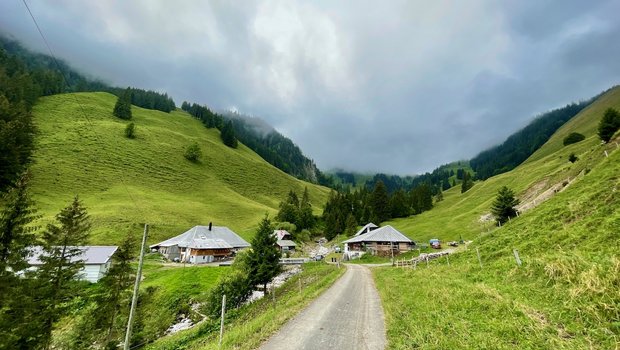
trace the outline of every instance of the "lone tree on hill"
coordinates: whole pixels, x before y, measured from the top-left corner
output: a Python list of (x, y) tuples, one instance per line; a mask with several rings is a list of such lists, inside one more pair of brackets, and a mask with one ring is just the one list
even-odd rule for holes
[(130, 139), (134, 139), (135, 137), (135, 124), (132, 122), (128, 124), (125, 129), (125, 136)]
[(519, 200), (515, 198), (515, 196), (512, 190), (505, 186), (503, 186), (498, 192), (496, 198), (492, 204), (491, 211), (492, 209), (492, 214), (496, 217), (496, 221), (503, 224), (510, 218), (516, 216), (516, 211), (515, 206), (519, 204)]
[(279, 263), (280, 253), (276, 245), (277, 238), (273, 233), (273, 228), (267, 214), (259, 224), (258, 230), (251, 243), (252, 250), (247, 254), (248, 274), (250, 284), (254, 286), (262, 284), (266, 295), (267, 291), (266, 284), (281, 272), (281, 267)]
[(229, 120), (229, 121), (225, 123), (221, 131), (221, 138), (224, 144), (232, 148), (237, 148), (238, 142), (236, 137), (235, 134), (233, 126), (232, 121)]
[(186, 148), (184, 155), (185, 158), (193, 162), (198, 162), (201, 157), (202, 157), (202, 153), (199, 144), (195, 142), (191, 144)]
[(132, 118), (131, 107), (131, 89), (128, 87), (118, 98), (114, 108), (113, 113), (116, 117), (123, 119), (128, 120)]
[(585, 139), (585, 136), (582, 134), (575, 132), (573, 132), (571, 133), (563, 139), (563, 145), (565, 146), (579, 142)]
[(606, 143), (610, 141), (614, 134), (620, 127), (620, 113), (616, 110), (612, 108), (608, 108), (605, 112), (603, 117), (599, 123), (598, 132), (599, 137)]

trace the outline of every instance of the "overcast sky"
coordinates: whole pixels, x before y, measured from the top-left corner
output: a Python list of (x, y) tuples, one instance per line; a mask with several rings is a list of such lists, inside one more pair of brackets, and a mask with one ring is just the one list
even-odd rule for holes
[[(82, 71), (119, 86), (131, 86), (168, 92), (179, 105), (183, 100), (205, 104), (216, 110), (232, 109), (262, 118), (296, 143), (324, 170), (336, 167), (352, 170), (405, 174), (425, 172), (450, 161), (470, 158), (527, 124), (536, 114), (594, 95), (620, 82), (620, 1), (375, 1), (131, 1), (27, 0), (30, 7), (55, 54)], [(21, 0), (0, 1), (0, 30), (38, 51), (45, 48)]]

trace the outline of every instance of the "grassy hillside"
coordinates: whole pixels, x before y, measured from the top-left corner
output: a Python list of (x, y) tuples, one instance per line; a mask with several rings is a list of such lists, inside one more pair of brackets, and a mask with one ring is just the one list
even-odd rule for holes
[[(564, 126), (544, 145), (525, 162), (514, 170), (477, 183), (467, 192), (461, 195), (459, 185), (444, 192), (444, 200), (436, 204), (435, 208), (420, 215), (388, 222), (414, 240), (426, 241), (430, 238), (437, 237), (444, 240), (473, 239), (493, 226), (493, 222), (481, 222), (479, 217), (490, 212), (490, 206), (499, 188), (505, 185), (513, 189), (523, 202), (533, 201), (536, 197), (551, 187), (574, 179), (593, 168), (604, 159), (603, 151), (616, 149), (615, 144), (601, 145), (596, 133), (596, 129), (605, 109), (611, 107), (620, 109), (620, 86), (606, 93), (572, 119)], [(562, 143), (563, 137), (574, 130), (587, 136), (584, 141), (564, 147)], [(572, 152), (580, 159), (573, 164), (568, 161), (568, 157)]]
[[(374, 274), (385, 310), (389, 349), (437, 349), (460, 348), (497, 349), (615, 349), (620, 343), (620, 260), (617, 249), (620, 236), (620, 151), (614, 143), (601, 145), (595, 131), (604, 110), (609, 107), (620, 108), (620, 88), (615, 88), (600, 98), (559, 130), (546, 144), (515, 170), (478, 183), (468, 193), (460, 194), (454, 189), (445, 192), (445, 199), (432, 210), (416, 217), (396, 221), (391, 223), (415, 239), (426, 240), (432, 236), (448, 240), (457, 239), (461, 236), (475, 241), (448, 259), (440, 259), (414, 269), (384, 268), (375, 270)], [(489, 222), (479, 222), (480, 215), (487, 213), (498, 188), (504, 185), (514, 188), (524, 202), (532, 202), (548, 188), (558, 192), (545, 200), (539, 200), (534, 206), (500, 228)], [(561, 144), (564, 136), (574, 131), (584, 134), (587, 140), (565, 147)], [(517, 266), (512, 249), (518, 250), (523, 266)], [(580, 159), (573, 164), (566, 159), (570, 153), (575, 153)]]
[[(315, 212), (319, 213), (327, 197), (328, 189), (300, 181), (271, 166), (241, 143), (237, 149), (231, 149), (222, 144), (218, 130), (205, 128), (201, 123), (183, 112), (175, 111), (169, 114), (132, 106), (133, 120), (137, 128), (135, 140), (124, 138), (124, 130), (127, 122), (114, 117), (112, 110), (117, 97), (106, 93), (80, 93), (58, 95), (41, 98), (33, 110), (39, 132), (32, 170), (33, 175), (32, 188), (33, 196), (43, 217), (41, 223), (46, 223), (77, 194), (82, 198), (93, 220), (94, 235), (92, 241), (100, 244), (117, 242), (127, 231), (141, 232), (141, 223), (151, 223), (150, 243), (181, 233), (196, 224), (207, 224), (211, 221), (216, 225), (228, 226), (246, 238), (250, 237), (256, 224), (265, 213), (274, 214), (280, 202), (292, 188), (300, 194), (307, 185)], [(195, 141), (199, 143), (203, 153), (202, 160), (197, 164), (187, 161), (183, 155), (185, 147)]]
[[(433, 261), (430, 267), (421, 266), (415, 270), (390, 268), (375, 270), (375, 276), (386, 311), (386, 321), (390, 349), (416, 348), (425, 349), (468, 348), (505, 349), (615, 349), (620, 343), (620, 260), (617, 248), (620, 241), (620, 150), (614, 150), (611, 155), (565, 190), (538, 207), (500, 228), (496, 228), (478, 238), (468, 249), (450, 258), (450, 264), (445, 260)], [(513, 249), (517, 249), (524, 265), (518, 268), (513, 257)], [(481, 253), (482, 267), (478, 263), (476, 248)]]

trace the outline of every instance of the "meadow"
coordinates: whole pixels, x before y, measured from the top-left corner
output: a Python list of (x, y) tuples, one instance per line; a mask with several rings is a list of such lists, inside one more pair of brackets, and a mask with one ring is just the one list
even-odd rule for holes
[[(218, 129), (206, 129), (202, 123), (179, 110), (166, 113), (132, 106), (133, 119), (126, 121), (113, 117), (112, 110), (117, 97), (107, 93), (76, 93), (42, 97), (33, 110), (38, 131), (32, 171), (31, 192), (42, 217), (38, 223), (45, 226), (76, 194), (82, 199), (92, 217), (93, 229), (92, 242), (98, 244), (116, 244), (128, 233), (139, 235), (145, 222), (150, 224), (149, 244), (184, 232), (195, 225), (205, 225), (212, 221), (214, 225), (228, 226), (247, 240), (251, 238), (259, 220), (267, 213), (273, 216), (277, 211), (278, 205), (292, 189), (300, 195), (307, 186), (315, 214), (320, 214), (329, 193), (329, 189), (295, 179), (269, 164), (241, 143), (236, 150), (223, 145)], [(194, 163), (184, 159), (184, 149), (193, 142), (199, 143), (203, 155), (199, 162)], [(124, 137), (125, 126), (130, 122), (136, 124), (136, 139)]]

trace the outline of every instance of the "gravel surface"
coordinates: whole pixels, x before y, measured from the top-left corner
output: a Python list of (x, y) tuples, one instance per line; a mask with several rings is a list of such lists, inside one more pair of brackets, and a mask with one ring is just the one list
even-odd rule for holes
[(265, 343), (259, 348), (264, 350), (279, 349), (337, 349), (341, 350), (354, 349), (384, 349), (386, 343), (384, 319), (380, 298), (377, 292), (369, 269), (363, 266), (347, 265), (347, 272), (331, 287), (297, 316), (290, 321)]

